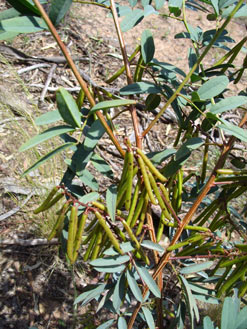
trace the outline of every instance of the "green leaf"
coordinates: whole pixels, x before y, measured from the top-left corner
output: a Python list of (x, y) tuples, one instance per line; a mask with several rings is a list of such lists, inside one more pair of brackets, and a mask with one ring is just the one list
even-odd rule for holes
[(58, 136), (65, 133), (74, 131), (74, 128), (69, 126), (58, 126), (56, 127), (50, 128), (47, 130), (38, 135), (37, 135), (30, 139), (19, 148), (19, 151), (22, 152), (27, 150), (47, 140), (56, 136)]
[(79, 303), (82, 302), (85, 304), (96, 297), (100, 295), (106, 288), (106, 284), (100, 284), (93, 287), (93, 288), (84, 292), (77, 297), (74, 302), (74, 305)]
[(117, 197), (117, 187), (116, 185), (112, 185), (107, 189), (106, 196), (106, 203), (108, 212), (113, 222), (115, 222), (116, 207)]
[[(126, 253), (133, 251), (134, 249), (131, 243), (128, 241), (129, 242), (124, 242), (120, 244), (121, 249)], [(107, 255), (113, 256), (115, 255), (119, 255), (119, 252), (117, 251), (112, 247), (104, 251), (104, 254)]]
[(155, 94), (152, 94), (148, 95), (148, 96), (145, 101), (145, 110), (148, 111), (152, 111), (159, 106), (159, 105), (161, 101), (161, 97), (159, 95)]
[(51, 3), (51, 5), (49, 13), (49, 17), (54, 25), (56, 26), (63, 18), (69, 9), (72, 3), (72, 0), (53, 0)]
[(8, 32), (2, 31), (4, 32), (0, 32), (0, 41), (13, 39), (20, 33), (12, 32)]
[(17, 11), (24, 15), (35, 15), (33, 14), (40, 16), (39, 10), (36, 7), (36, 6), (29, 1), (25, 0), (17, 0), (19, 1), (13, 0), (7, 0), (7, 2), (13, 6)]
[(237, 311), (238, 311), (235, 306), (232, 298), (228, 297), (226, 297), (224, 301), (222, 312), (221, 321), (221, 329), (235, 329), (235, 322), (237, 315)]
[(112, 319), (110, 320), (109, 320), (106, 322), (97, 327), (96, 329), (106, 329), (110, 328), (115, 321), (116, 320)]
[(90, 113), (93, 113), (100, 110), (106, 109), (113, 108), (121, 106), (126, 106), (131, 104), (135, 104), (138, 103), (134, 100), (128, 99), (116, 99), (118, 100), (103, 101), (99, 103), (98, 103), (93, 107), (91, 108)]
[(125, 32), (129, 30), (135, 26), (143, 19), (144, 15), (144, 11), (140, 9), (134, 9), (131, 14), (127, 15), (123, 20), (120, 25), (122, 31)]
[(209, 109), (210, 112), (216, 114), (222, 113), (227, 111), (230, 110), (234, 109), (247, 103), (247, 97), (245, 96), (233, 96), (224, 99), (217, 103), (211, 106)]
[(127, 324), (126, 320), (122, 317), (119, 317), (118, 322), (118, 329), (127, 329)]
[(218, 299), (217, 298), (206, 295), (194, 293), (193, 295), (194, 297), (195, 298), (200, 301), (204, 303), (207, 303), (215, 305), (219, 305), (220, 303)]
[(146, 93), (151, 94), (161, 93), (161, 89), (156, 85), (152, 83), (148, 82), (137, 82), (124, 87), (120, 89), (120, 94), (125, 95), (129, 95)]
[(238, 313), (235, 326), (235, 329), (246, 329), (247, 327), (246, 323), (247, 315), (247, 307), (245, 307)]
[(7, 32), (24, 33), (31, 33), (41, 31), (48, 28), (45, 22), (42, 18), (40, 18), (33, 16), (19, 16), (21, 17), (17, 17), (8, 19), (1, 21), (1, 28)]
[(144, 17), (147, 17), (152, 14), (158, 14), (158, 13), (154, 8), (154, 7), (150, 5), (146, 5), (144, 8)]
[(62, 120), (64, 120), (63, 119), (58, 110), (53, 110), (55, 111), (50, 111), (43, 114), (35, 119), (35, 124), (39, 126), (40, 125), (44, 125), (56, 122)]
[(68, 148), (75, 144), (73, 143), (67, 143), (58, 147), (54, 150), (48, 153), (44, 156), (42, 157), (35, 163), (25, 171), (22, 175), (23, 176), (27, 175), (30, 172), (37, 168), (52, 157), (58, 153)]
[[(236, 137), (245, 142), (247, 142), (247, 133), (246, 129), (241, 128), (237, 126), (233, 125), (229, 123), (225, 124), (222, 124), (218, 126), (218, 127), (222, 129), (231, 135), (235, 136)], [(226, 122), (228, 121), (223, 120)]]
[(165, 0), (155, 0), (155, 8), (158, 10), (160, 10), (163, 6), (165, 2)]
[(151, 312), (148, 308), (143, 306), (142, 309), (144, 316), (146, 320), (147, 324), (149, 328), (150, 329), (155, 329), (155, 325), (153, 317)]
[(105, 176), (109, 177), (107, 178), (112, 178), (114, 177), (113, 172), (111, 168), (107, 162), (97, 154), (95, 152), (91, 158), (91, 161), (95, 168), (97, 170), (102, 174)]
[(11, 18), (17, 17), (21, 15), (21, 13), (15, 9), (14, 8), (10, 8), (1, 12), (0, 13), (0, 21)]
[(125, 294), (125, 273), (122, 273), (120, 277), (118, 279), (117, 283), (114, 288), (113, 296), (112, 298), (113, 306), (118, 313), (121, 306), (122, 305)]
[(137, 0), (129, 0), (129, 3), (131, 7), (133, 7), (137, 4)]
[(162, 246), (157, 243), (155, 243), (149, 240), (143, 240), (141, 244), (142, 247), (143, 245), (143, 247), (148, 249), (157, 251), (162, 253), (162, 252), (166, 251), (165, 250)]
[(120, 255), (116, 256), (112, 256), (103, 258), (99, 258), (94, 260), (89, 263), (92, 266), (97, 267), (101, 266), (99, 267), (115, 266), (126, 263), (127, 262), (131, 259), (130, 258), (128, 255)]
[(185, 274), (189, 274), (199, 272), (210, 268), (214, 263), (211, 261), (207, 261), (209, 262), (199, 263), (201, 264), (196, 264), (185, 267), (180, 270), (180, 273)]
[[(85, 169), (81, 171), (78, 177), (85, 185), (89, 187), (93, 190), (98, 190), (99, 186), (98, 187), (98, 183), (94, 176), (86, 169)], [(86, 167), (86, 164), (85, 165)]]
[(197, 93), (200, 99), (202, 100), (206, 100), (214, 97), (218, 95), (224, 91), (229, 83), (229, 81), (227, 77), (225, 76), (218, 76), (207, 81), (198, 89)]
[(193, 323), (194, 315), (195, 315), (197, 323), (199, 320), (199, 312), (194, 298), (189, 285), (186, 279), (181, 275), (179, 275), (180, 279), (181, 279), (184, 290), (185, 293), (187, 298), (189, 310), (189, 313), (191, 318), (191, 322)]
[(98, 267), (94, 266), (94, 268), (95, 270), (101, 273), (101, 272), (104, 273), (120, 273), (127, 267), (124, 265), (118, 265), (114, 266), (112, 265), (110, 266), (106, 266), (100, 267), (102, 266), (96, 266)]
[(154, 42), (152, 34), (150, 30), (144, 30), (141, 36), (141, 53), (145, 64), (148, 64), (153, 58), (155, 50)]
[(92, 193), (88, 193), (79, 199), (79, 202), (86, 204), (87, 203), (92, 203), (90, 202), (95, 201), (100, 197), (99, 193), (95, 192), (90, 192)]
[(217, 16), (219, 15), (219, 0), (211, 0), (211, 2)]
[(70, 93), (63, 88), (59, 88), (59, 89), (56, 94), (56, 98), (59, 112), (65, 122), (75, 128), (77, 127), (81, 128), (81, 114), (76, 102)]
[(160, 152), (152, 152), (148, 154), (147, 155), (150, 160), (154, 163), (156, 164), (160, 164), (165, 160), (170, 157), (174, 154), (176, 153), (176, 149), (166, 149)]
[(135, 298), (140, 302), (143, 302), (142, 295), (141, 291), (136, 281), (132, 271), (128, 270), (127, 271), (127, 280), (130, 288)]
[(203, 329), (215, 329), (214, 325), (210, 318), (207, 316), (205, 318), (204, 316), (203, 323)]
[(86, 137), (84, 141), (84, 146), (85, 150), (89, 151), (94, 149), (98, 142), (104, 134), (105, 133), (105, 129), (101, 123), (100, 120), (95, 120), (87, 132)]
[(142, 279), (147, 285), (150, 290), (156, 297), (161, 298), (161, 293), (156, 283), (153, 279), (151, 275), (150, 275), (148, 271), (145, 267), (140, 265), (136, 263), (136, 267), (139, 274)]

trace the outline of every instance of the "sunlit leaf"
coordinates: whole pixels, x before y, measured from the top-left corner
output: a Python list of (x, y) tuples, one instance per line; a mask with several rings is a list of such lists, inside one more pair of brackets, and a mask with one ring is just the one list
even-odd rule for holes
[(112, 298), (113, 306), (118, 313), (121, 305), (122, 305), (125, 293), (125, 275), (123, 272), (120, 277), (118, 279), (117, 283), (114, 288), (114, 290)]
[(12, 18), (1, 21), (1, 28), (7, 32), (24, 33), (31, 33), (41, 31), (48, 28), (44, 20), (41, 18), (33, 16), (20, 16), (18, 17)]
[(100, 120), (95, 120), (87, 132), (86, 137), (84, 141), (84, 146), (85, 150), (90, 151), (88, 150), (93, 150), (95, 146), (96, 146), (98, 142), (104, 134), (105, 133), (105, 129), (101, 123)]
[(70, 93), (63, 88), (59, 88), (59, 89), (56, 94), (56, 98), (59, 112), (62, 117), (66, 123), (67, 123), (75, 128), (77, 127), (81, 128), (81, 114), (76, 102)]
[(145, 64), (149, 63), (153, 58), (155, 50), (154, 42), (152, 34), (150, 30), (144, 30), (141, 37), (141, 51), (143, 59)]
[(209, 108), (209, 111), (215, 114), (226, 112), (226, 111), (234, 109), (247, 103), (247, 97), (245, 96), (233, 96), (224, 99), (213, 105)]
[(118, 329), (127, 329), (127, 324), (126, 320), (122, 317), (119, 317), (118, 322)]
[(107, 209), (112, 220), (113, 221), (115, 222), (116, 207), (117, 197), (117, 187), (116, 185), (112, 185), (107, 189), (106, 196), (106, 201)]
[(207, 81), (198, 89), (197, 93), (200, 99), (202, 100), (206, 100), (216, 96), (223, 92), (226, 88), (229, 83), (229, 81), (227, 77), (225, 76), (217, 76), (219, 77), (215, 77)]
[(150, 290), (155, 296), (159, 298), (161, 297), (161, 293), (156, 283), (153, 279), (148, 270), (143, 266), (136, 263), (137, 270), (140, 276), (146, 284)]
[(201, 263), (192, 265), (185, 267), (180, 270), (180, 273), (185, 274), (189, 274), (205, 270), (210, 268), (214, 263), (212, 261), (208, 261), (208, 262)]
[(116, 320), (112, 319), (110, 320), (109, 320), (106, 322), (97, 327), (96, 329), (106, 329), (110, 328), (115, 321)]
[(115, 266), (126, 263), (127, 262), (131, 259), (130, 258), (128, 255), (119, 255), (117, 256), (113, 256), (109, 257), (101, 258), (96, 259), (90, 262), (90, 265), (97, 267), (111, 266)]
[(162, 253), (162, 252), (166, 251), (165, 250), (162, 246), (157, 243), (155, 243), (149, 240), (143, 240), (141, 244), (144, 247), (148, 249), (157, 251)]
[(43, 114), (35, 119), (35, 124), (38, 125), (44, 125), (56, 122), (62, 120), (64, 120), (63, 119), (60, 114), (58, 110), (53, 110), (55, 111), (50, 111)]
[(140, 9), (134, 9), (131, 14), (130, 14), (124, 18), (120, 25), (123, 32), (125, 32), (129, 30), (139, 23), (143, 18), (144, 16), (144, 11)]
[(127, 279), (130, 289), (132, 292), (134, 296), (138, 301), (142, 302), (143, 298), (142, 300), (142, 294), (140, 289), (136, 281), (132, 271), (128, 270), (127, 271)]
[(55, 26), (56, 25), (62, 20), (62, 19), (68, 11), (72, 3), (72, 0), (54, 0), (51, 2), (51, 6), (49, 12), (49, 17)]
[(155, 329), (155, 325), (153, 316), (150, 310), (146, 307), (142, 306), (142, 310), (146, 320), (147, 324), (149, 328), (150, 329)]
[(22, 175), (23, 176), (24, 176), (35, 169), (36, 169), (45, 162), (58, 153), (70, 147), (75, 144), (71, 143), (67, 143), (58, 147), (54, 150), (48, 153), (44, 156), (42, 157), (35, 163), (25, 171)]
[(136, 104), (136, 102), (135, 100), (127, 99), (116, 99), (118, 100), (103, 101), (99, 103), (98, 103), (93, 107), (91, 108), (90, 113), (92, 113), (100, 110), (105, 109), (113, 108), (121, 106), (126, 106), (132, 104)]
[(125, 95), (139, 94), (146, 93), (152, 94), (161, 93), (161, 89), (159, 87), (152, 83), (148, 82), (137, 82), (124, 87), (120, 89), (120, 94)]
[(74, 131), (74, 128), (70, 126), (55, 126), (57, 127), (50, 128), (47, 130), (38, 135), (37, 135), (30, 139), (19, 148), (19, 151), (22, 152), (27, 150), (47, 140), (56, 136), (58, 136), (65, 133)]

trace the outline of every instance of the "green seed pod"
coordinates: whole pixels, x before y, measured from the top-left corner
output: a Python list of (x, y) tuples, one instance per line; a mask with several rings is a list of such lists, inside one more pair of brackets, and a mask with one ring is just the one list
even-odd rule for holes
[(80, 214), (78, 229), (76, 233), (74, 245), (73, 259), (73, 263), (75, 262), (78, 256), (79, 250), (81, 244), (83, 232), (85, 227), (86, 220), (88, 216), (88, 214), (89, 213), (85, 212), (81, 215)]
[(162, 211), (167, 219), (171, 220), (171, 216), (167, 209), (163, 200), (161, 196), (160, 192), (153, 176), (149, 171), (148, 174), (149, 180), (150, 182), (152, 187), (159, 204)]
[(142, 231), (142, 228), (144, 224), (146, 216), (148, 204), (149, 202), (148, 194), (146, 194), (143, 205), (139, 218), (139, 222), (136, 232), (136, 236), (140, 235)]
[(128, 221), (128, 226), (129, 224), (131, 228), (134, 227), (140, 215), (143, 205), (145, 198), (145, 197), (147, 193), (145, 188), (144, 187), (140, 195), (138, 200), (137, 201), (137, 205), (131, 220), (130, 225)]
[(108, 236), (113, 245), (118, 252), (122, 255), (124, 254), (124, 253), (120, 247), (120, 246), (117, 239), (116, 239), (108, 225), (107, 225), (105, 220), (101, 215), (100, 213), (96, 211), (95, 214), (97, 218), (99, 223), (102, 227)]
[(93, 252), (92, 250), (91, 260), (93, 260), (97, 258), (100, 251), (101, 244), (103, 235), (104, 232), (105, 234), (105, 232), (99, 229), (99, 230), (96, 237)]
[(45, 209), (49, 209), (47, 207), (50, 202), (55, 195), (59, 189), (59, 187), (55, 186), (50, 192), (47, 197), (44, 201), (38, 208), (34, 210), (34, 214), (37, 214), (45, 210)]
[(178, 243), (167, 248), (167, 251), (172, 251), (180, 248), (189, 244), (203, 239), (204, 237), (201, 235), (197, 234), (195, 235), (191, 237), (190, 237), (182, 242)]
[(247, 268), (246, 264), (238, 264), (236, 268), (232, 273), (226, 280), (226, 281), (221, 287), (217, 293), (217, 297), (219, 297), (232, 287), (237, 280), (241, 278), (241, 276), (245, 274), (247, 270)]
[(132, 151), (127, 151), (128, 161), (127, 166), (128, 164), (128, 169), (126, 177), (127, 181), (126, 193), (125, 200), (125, 206), (126, 210), (128, 210), (130, 209), (131, 201), (132, 190), (133, 178), (134, 160), (134, 156)]
[(98, 223), (96, 227), (93, 231), (93, 234), (90, 240), (89, 246), (88, 246), (85, 254), (84, 255), (83, 260), (86, 261), (90, 258), (90, 254), (91, 254), (93, 250), (93, 246), (94, 247), (98, 232), (100, 228), (100, 226)]
[(128, 216), (126, 220), (126, 222), (130, 225), (131, 222), (133, 217), (137, 202), (138, 198), (139, 190), (140, 192), (141, 182), (139, 178), (135, 187), (134, 193), (133, 195), (131, 204)]
[(73, 262), (74, 245), (75, 231), (74, 233), (75, 228), (75, 224), (78, 220), (78, 209), (76, 206), (72, 206), (71, 209), (70, 219), (69, 224), (68, 234), (67, 247), (67, 254), (70, 261)]
[(55, 237), (63, 225), (63, 224), (67, 210), (68, 210), (70, 204), (66, 202), (63, 206), (58, 213), (58, 217), (56, 222), (51, 232), (48, 237), (48, 240), (50, 240)]
[(136, 151), (142, 158), (145, 164), (153, 175), (154, 175), (162, 182), (167, 182), (167, 178), (161, 174), (161, 173), (153, 164), (143, 152), (138, 148), (137, 147)]
[(149, 198), (152, 204), (157, 205), (157, 203), (153, 194), (150, 182), (149, 181), (148, 176), (143, 159), (139, 156), (137, 156), (137, 159), (139, 164), (143, 179), (145, 187), (146, 187), (147, 192), (149, 196)]

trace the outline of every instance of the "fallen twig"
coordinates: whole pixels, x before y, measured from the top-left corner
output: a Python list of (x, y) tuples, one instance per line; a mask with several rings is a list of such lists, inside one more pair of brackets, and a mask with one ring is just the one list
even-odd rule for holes
[(29, 239), (25, 240), (25, 239), (18, 238), (18, 237), (16, 234), (12, 239), (8, 239), (0, 240), (0, 247), (12, 245), (27, 246), (27, 247), (29, 246), (48, 245), (55, 245), (59, 243), (59, 239), (57, 238), (55, 238), (49, 241), (49, 240), (43, 238)]
[(0, 215), (0, 221), (2, 221), (10, 217), (14, 214), (18, 212), (21, 208), (25, 206), (25, 205), (30, 199), (34, 194), (34, 192), (30, 193), (32, 194), (29, 194), (22, 204), (20, 206), (16, 207), (4, 214)]

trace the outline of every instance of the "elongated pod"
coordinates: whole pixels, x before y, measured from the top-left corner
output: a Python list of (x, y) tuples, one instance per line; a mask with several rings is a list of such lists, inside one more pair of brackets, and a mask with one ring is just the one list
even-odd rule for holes
[(156, 205), (157, 203), (153, 194), (152, 189), (148, 176), (143, 159), (139, 156), (137, 156), (137, 159), (139, 164), (143, 179), (145, 187), (146, 187), (147, 192), (149, 196), (149, 198), (152, 204)]
[(132, 190), (133, 180), (134, 159), (134, 156), (132, 151), (127, 151), (128, 161), (128, 165), (127, 178), (126, 176), (127, 182), (126, 193), (125, 206), (126, 210), (128, 210), (130, 209), (131, 201)]
[(95, 245), (95, 243), (99, 229), (100, 229), (100, 225), (98, 224), (97, 224), (95, 229), (93, 230), (93, 234), (90, 240), (90, 242), (88, 246), (85, 254), (84, 255), (83, 260), (86, 261), (89, 259), (91, 253), (92, 253), (94, 245)]
[(142, 158), (144, 162), (149, 169), (151, 173), (157, 177), (161, 182), (166, 182), (167, 180), (167, 178), (161, 174), (161, 173), (153, 164), (143, 152), (138, 148), (137, 147), (136, 151)]
[(55, 195), (59, 189), (59, 187), (55, 186), (50, 192), (47, 197), (43, 202), (38, 208), (34, 210), (34, 214), (37, 214), (43, 211), (44, 211), (44, 210)]
[(76, 233), (74, 245), (73, 258), (73, 263), (75, 262), (78, 256), (79, 250), (81, 244), (83, 232), (85, 227), (86, 220), (88, 215), (89, 214), (85, 211), (81, 216), (80, 214), (78, 229)]
[(68, 210), (70, 204), (67, 201), (63, 206), (59, 212), (57, 220), (51, 232), (48, 237), (48, 240), (50, 240), (57, 236), (58, 231), (60, 230), (63, 224), (67, 210)]
[(76, 206), (72, 206), (71, 209), (69, 225), (68, 233), (67, 248), (67, 254), (70, 261), (73, 262), (74, 243), (75, 233), (74, 234), (75, 226), (75, 222), (79, 221), (78, 220), (78, 209)]
[(99, 223), (102, 227), (108, 236), (113, 245), (118, 252), (122, 255), (124, 254), (124, 253), (120, 247), (120, 246), (117, 239), (116, 239), (108, 225), (107, 225), (105, 220), (102, 216), (98, 211), (95, 211), (95, 214), (97, 218)]
[(171, 216), (161, 196), (159, 189), (153, 176), (151, 172), (148, 172), (149, 181), (150, 181), (152, 187), (156, 197), (160, 206), (162, 211), (167, 219), (171, 220)]
[(136, 184), (132, 199), (130, 208), (127, 219), (126, 218), (126, 222), (130, 225), (130, 224), (132, 220), (137, 203), (139, 191), (140, 191), (141, 183), (140, 179), (138, 179), (137, 184)]

